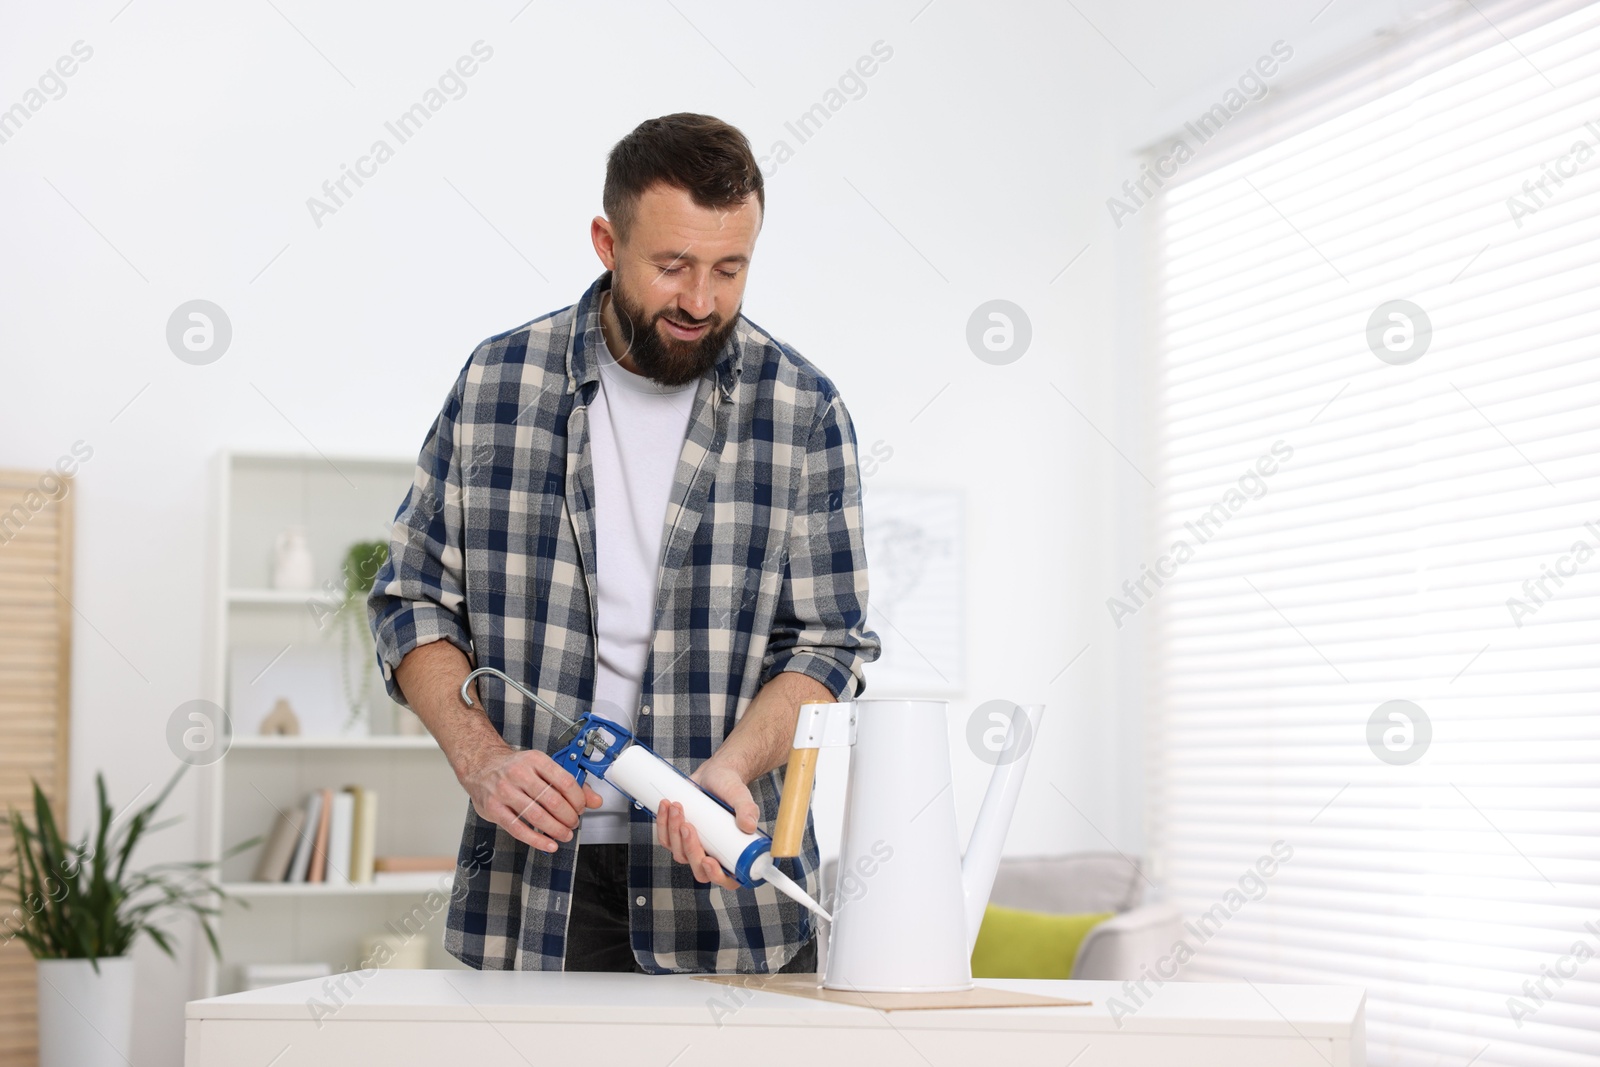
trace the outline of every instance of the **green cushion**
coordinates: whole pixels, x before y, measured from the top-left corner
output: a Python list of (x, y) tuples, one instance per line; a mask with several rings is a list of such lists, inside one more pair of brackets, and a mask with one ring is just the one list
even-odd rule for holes
[(1113, 912), (1078, 914), (1049, 914), (991, 905), (987, 906), (971, 960), (973, 978), (1070, 979), (1080, 945), (1092, 928), (1113, 916)]

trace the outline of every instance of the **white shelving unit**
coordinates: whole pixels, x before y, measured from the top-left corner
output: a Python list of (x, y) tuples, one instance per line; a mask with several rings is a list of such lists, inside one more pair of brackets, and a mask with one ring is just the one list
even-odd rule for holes
[[(205, 676), (206, 697), (229, 710), (229, 664), (235, 647), (282, 646), (337, 640), (307, 607), (310, 597), (326, 600), (325, 581), (342, 588), (345, 551), (356, 541), (387, 540), (395, 513), (412, 481), (415, 459), (227, 450), (217, 457), (212, 537), (215, 569), (208, 599), (212, 612)], [(301, 805), (311, 790), (360, 784), (378, 793), (375, 855), (455, 855), (468, 800), (432, 737), (401, 734), (396, 728), (413, 714), (388, 700), (370, 653), (363, 667), (372, 674), (365, 732), (277, 737), (248, 734), (235, 721), (232, 745), (220, 761), (200, 768), (204, 857), (215, 861), (232, 844), (269, 831), (278, 811)], [(430, 967), (464, 968), (440, 946), (452, 880), (450, 872), (419, 874), (359, 885), (252, 882), (260, 848), (225, 860), (219, 876), (225, 890), (240, 899), (225, 901), (217, 926), (223, 960), (216, 961), (203, 937), (196, 937), (202, 997), (241, 989), (240, 967), (247, 963), (326, 962), (336, 972), (360, 966), (362, 937), (422, 925)], [(270, 588), (274, 543), (279, 531), (290, 525), (304, 526), (316, 566), (317, 591), (287, 591)], [(346, 694), (334, 691), (328, 700), (343, 707)]]

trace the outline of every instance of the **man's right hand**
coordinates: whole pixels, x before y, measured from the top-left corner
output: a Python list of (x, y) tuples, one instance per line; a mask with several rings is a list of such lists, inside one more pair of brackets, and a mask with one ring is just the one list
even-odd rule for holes
[(518, 840), (549, 853), (572, 838), (582, 810), (601, 806), (602, 797), (587, 785), (580, 786), (571, 773), (542, 751), (512, 749), (486, 717), (474, 683), (471, 688), (472, 706), (464, 705), (460, 696), (461, 683), (472, 667), (465, 654), (447, 640), (436, 640), (413, 648), (394, 669), (395, 679), (411, 707), (439, 743), (479, 816), (500, 826)]
[(571, 840), (584, 808), (598, 808), (603, 802), (599, 794), (586, 784), (580, 785), (575, 777), (547, 754), (537, 750), (518, 750), (506, 746), (477, 759), (458, 776), (478, 815), (500, 826), (518, 840), (547, 852), (554, 852), (560, 844)]

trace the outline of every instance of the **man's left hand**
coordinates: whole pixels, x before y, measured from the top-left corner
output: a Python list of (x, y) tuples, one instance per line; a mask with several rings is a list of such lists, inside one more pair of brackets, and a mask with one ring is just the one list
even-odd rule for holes
[[(712, 883), (729, 890), (741, 889), (740, 885), (702, 845), (695, 829), (687, 820), (681, 805), (663, 800), (656, 814), (657, 842), (671, 851), (675, 860), (689, 865), (697, 881)], [(735, 811), (738, 829), (751, 834), (757, 830), (759, 809), (743, 777), (728, 765), (720, 763), (713, 756), (689, 777), (706, 791), (723, 800)]]

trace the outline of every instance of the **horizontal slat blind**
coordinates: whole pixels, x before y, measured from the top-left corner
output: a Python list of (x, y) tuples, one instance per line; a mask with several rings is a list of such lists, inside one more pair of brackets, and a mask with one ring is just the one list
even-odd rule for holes
[[(1572, 1067), (1600, 1062), (1600, 135), (1600, 5), (1478, 3), (1419, 27), (1374, 58), (1269, 98), (1198, 150), (1157, 199), (1156, 521), (1147, 566), (1119, 596), (1126, 611), (1150, 610), (1154, 671), (1147, 771), (1149, 839), (1155, 879), (1193, 921), (1179, 978), (1354, 984), (1368, 989), (1369, 1063)], [(1432, 320), (1429, 348), (1413, 362), (1382, 360), (1368, 344), (1369, 317), (1393, 300), (1412, 301)], [(1432, 728), (1413, 763), (1369, 740), (1369, 720), (1388, 701), (1412, 701)], [(1149, 962), (1165, 978), (1175, 963)]]

